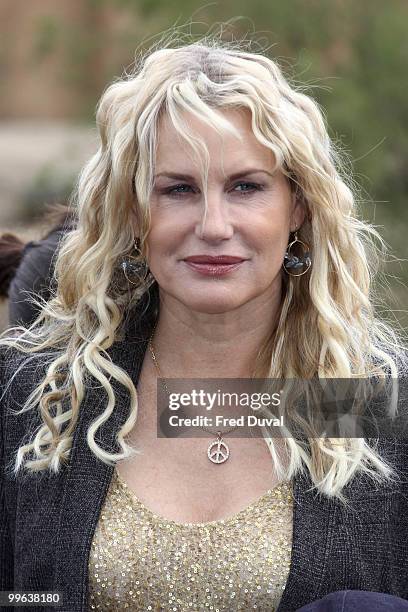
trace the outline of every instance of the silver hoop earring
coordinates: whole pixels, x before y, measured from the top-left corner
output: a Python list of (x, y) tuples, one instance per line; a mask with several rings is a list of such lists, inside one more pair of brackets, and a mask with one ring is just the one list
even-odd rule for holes
[[(312, 264), (310, 253), (310, 248), (308, 244), (298, 239), (296, 229), (294, 237), (294, 240), (290, 242), (287, 248), (282, 266), (286, 273), (291, 276), (301, 276), (308, 272)], [(300, 248), (301, 253), (296, 254), (294, 251)]]
[[(125, 277), (128, 282), (133, 285), (139, 285), (147, 280), (151, 274), (145, 259), (137, 260), (137, 256), (129, 256), (123, 259), (121, 265), (122, 270)], [(139, 240), (137, 238), (134, 242), (134, 248), (138, 255), (140, 256)], [(137, 278), (136, 282), (132, 281), (129, 277), (129, 274)]]

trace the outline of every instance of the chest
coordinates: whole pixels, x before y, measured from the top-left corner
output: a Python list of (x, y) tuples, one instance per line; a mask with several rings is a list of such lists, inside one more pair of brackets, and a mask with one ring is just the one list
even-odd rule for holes
[(141, 453), (116, 465), (116, 469), (131, 491), (151, 510), (159, 516), (179, 522), (204, 522), (216, 520), (235, 514), (249, 505), (278, 483), (273, 467), (271, 456), (264, 440), (260, 438), (256, 439), (224, 438), (229, 447), (230, 455), (225, 463), (215, 464), (208, 459), (207, 452), (208, 446), (217, 438), (212, 436), (189, 439), (165, 439), (141, 434), (134, 439), (133, 444)]
[[(217, 440), (217, 436), (197, 428), (190, 430), (189, 437), (182, 435), (175, 438), (157, 437), (157, 390), (156, 377), (148, 362), (142, 369), (137, 388), (138, 398), (138, 414), (136, 423), (125, 439), (138, 452), (134, 456), (116, 464), (118, 474), (140, 501), (158, 516), (178, 522), (207, 522), (221, 519), (241, 511), (278, 484), (271, 455), (263, 437), (238, 437), (236, 431), (224, 435), (223, 439), (229, 450), (229, 458), (223, 463), (212, 463), (207, 454), (209, 446)], [(229, 428), (219, 427), (225, 431)], [(217, 431), (210, 427), (210, 431)]]

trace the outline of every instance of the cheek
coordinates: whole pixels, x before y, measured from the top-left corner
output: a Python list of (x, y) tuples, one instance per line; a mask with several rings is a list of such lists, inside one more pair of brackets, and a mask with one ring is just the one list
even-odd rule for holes
[(289, 227), (289, 220), (285, 218), (279, 220), (276, 218), (272, 220), (270, 218), (264, 219), (258, 224), (254, 228), (252, 232), (254, 248), (269, 259), (278, 260), (283, 259), (283, 257), (287, 247), (290, 228)]
[(161, 223), (154, 226), (154, 227), (149, 234), (147, 241), (148, 251), (148, 258), (150, 265), (158, 269), (163, 268), (171, 264), (174, 260), (174, 256), (177, 256), (178, 250), (182, 241), (180, 230), (180, 228), (171, 223)]
[(150, 256), (160, 253), (167, 248), (168, 243), (171, 241), (171, 238), (174, 233), (174, 224), (171, 223), (171, 219), (161, 218), (164, 216), (156, 214), (151, 215), (151, 228), (148, 236), (147, 243)]
[(191, 222), (186, 214), (182, 214), (174, 207), (169, 207), (160, 211), (152, 209), (151, 214), (151, 219), (150, 230), (147, 242), (150, 253), (162, 254), (168, 252), (173, 252), (180, 245), (181, 241), (185, 235), (193, 231)]

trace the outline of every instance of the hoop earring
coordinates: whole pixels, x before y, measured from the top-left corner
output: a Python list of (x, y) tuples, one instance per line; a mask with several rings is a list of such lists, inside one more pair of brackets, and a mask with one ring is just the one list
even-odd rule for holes
[[(294, 240), (290, 242), (287, 248), (282, 266), (286, 273), (291, 276), (301, 276), (307, 272), (308, 272), (312, 264), (309, 245), (298, 239), (297, 230), (295, 230)], [(301, 255), (294, 255), (293, 248), (296, 243), (301, 247), (302, 251)], [(292, 269), (296, 272), (298, 269), (300, 273), (293, 273)]]
[[(138, 257), (128, 256), (128, 259), (124, 258), (121, 264), (122, 271), (126, 279), (130, 284), (135, 285), (139, 285), (147, 280), (151, 274), (145, 259), (137, 261), (132, 261)], [(139, 256), (141, 252), (139, 246), (140, 242), (138, 238), (134, 242), (134, 248)], [(128, 275), (129, 272), (137, 277), (138, 280), (135, 282), (131, 281)]]

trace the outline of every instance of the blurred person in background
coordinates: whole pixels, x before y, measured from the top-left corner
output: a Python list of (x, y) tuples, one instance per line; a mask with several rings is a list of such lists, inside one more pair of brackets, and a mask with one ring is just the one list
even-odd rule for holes
[(307, 437), (306, 445), (294, 437), (229, 438), (230, 430), (202, 429), (214, 437), (208, 448), (201, 438), (164, 439), (157, 436), (157, 385), (170, 378), (308, 378), (401, 377), (407, 370), (407, 352), (396, 332), (377, 317), (371, 298), (371, 275), (375, 272), (371, 236), (377, 232), (357, 218), (353, 193), (341, 174), (341, 165), (316, 102), (290, 85), (273, 59), (211, 37), (191, 43), (149, 51), (132, 74), (112, 84), (101, 97), (97, 114), (101, 148), (82, 171), (76, 195), (78, 224), (62, 241), (55, 263), (53, 291), (32, 326), (8, 329), (2, 336), (1, 407), (4, 446), (0, 506), (0, 589), (62, 592), (64, 610), (189, 610), (193, 609), (285, 611), (323, 609), (318, 599), (331, 597), (324, 610), (345, 609), (345, 602), (362, 610), (405, 609), (408, 596), (408, 527), (407, 448), (405, 440)]
[(73, 217), (73, 212), (68, 206), (59, 204), (47, 207), (46, 214), (47, 221), (52, 227), (42, 239), (24, 242), (18, 235), (8, 232), (0, 235), (0, 299), (8, 299), (8, 317), (10, 326), (23, 325), (27, 327), (33, 323), (41, 311), (41, 304), (30, 299), (30, 295), (37, 299), (46, 301), (50, 298), (54, 264), (57, 248), (64, 234), (74, 228), (76, 223)]

